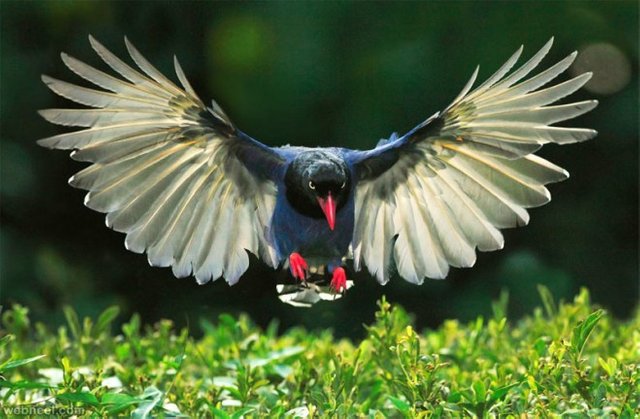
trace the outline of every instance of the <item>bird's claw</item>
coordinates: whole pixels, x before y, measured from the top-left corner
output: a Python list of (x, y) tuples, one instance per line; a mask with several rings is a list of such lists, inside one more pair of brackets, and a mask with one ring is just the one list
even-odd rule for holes
[(330, 286), (334, 291), (338, 293), (346, 291), (347, 287), (347, 277), (344, 268), (340, 267), (334, 269)]
[(290, 269), (293, 276), (301, 281), (305, 281), (308, 276), (308, 267), (307, 263), (299, 253), (295, 252), (290, 255), (289, 259)]

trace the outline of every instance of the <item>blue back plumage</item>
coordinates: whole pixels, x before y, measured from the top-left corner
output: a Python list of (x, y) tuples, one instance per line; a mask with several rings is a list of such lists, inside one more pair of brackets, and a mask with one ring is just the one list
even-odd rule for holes
[(310, 258), (325, 259), (326, 263), (334, 262), (341, 259), (346, 254), (352, 239), (354, 220), (354, 201), (352, 192), (346, 205), (336, 213), (336, 230), (330, 230), (325, 219), (317, 219), (308, 217), (299, 213), (289, 204), (284, 194), (279, 192), (271, 225), (274, 240), (279, 257), (284, 259), (294, 252), (298, 252)]
[(383, 146), (390, 143), (395, 142), (398, 138), (398, 136), (396, 132), (393, 132), (388, 139), (380, 139), (376, 145), (376, 148), (379, 147)]
[[(352, 239), (354, 223), (354, 193), (355, 187), (351, 188), (347, 201), (336, 213), (336, 228), (331, 231), (325, 218), (313, 218), (302, 214), (292, 207), (287, 198), (284, 181), (284, 169), (278, 183), (278, 194), (270, 228), (270, 235), (273, 239), (279, 257), (284, 260), (293, 252), (298, 252), (305, 256), (325, 264), (337, 264), (347, 252)], [(356, 179), (352, 166), (345, 157), (346, 149), (328, 148), (317, 149), (302, 147), (283, 147), (277, 150), (286, 158), (289, 164), (301, 153), (320, 150), (324, 153), (328, 153), (345, 161), (352, 179)]]

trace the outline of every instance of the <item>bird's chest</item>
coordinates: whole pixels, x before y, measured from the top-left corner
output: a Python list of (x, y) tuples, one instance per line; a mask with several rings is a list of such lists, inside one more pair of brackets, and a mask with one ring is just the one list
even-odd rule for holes
[(336, 219), (334, 231), (330, 229), (326, 219), (312, 218), (299, 213), (290, 205), (284, 196), (279, 196), (277, 200), (271, 227), (272, 236), (281, 257), (286, 257), (293, 252), (298, 252), (305, 257), (316, 258), (320, 260), (334, 260), (346, 255), (350, 243), (352, 239), (354, 224), (354, 208), (353, 197), (349, 198), (346, 204), (336, 212)]

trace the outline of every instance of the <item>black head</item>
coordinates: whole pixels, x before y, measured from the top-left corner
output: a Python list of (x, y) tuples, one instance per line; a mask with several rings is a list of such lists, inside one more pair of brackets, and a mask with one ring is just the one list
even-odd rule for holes
[(300, 213), (313, 218), (326, 218), (332, 230), (335, 222), (335, 213), (343, 207), (348, 199), (351, 187), (350, 172), (344, 160), (337, 155), (327, 151), (318, 150), (300, 153), (288, 167), (285, 177), (286, 196), (290, 204)]

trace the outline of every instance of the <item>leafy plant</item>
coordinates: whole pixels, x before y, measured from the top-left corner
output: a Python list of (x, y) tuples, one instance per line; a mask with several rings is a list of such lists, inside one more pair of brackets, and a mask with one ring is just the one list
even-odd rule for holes
[(5, 415), (11, 416), (14, 408), (47, 408), (49, 412), (71, 412), (78, 415), (153, 417), (157, 416), (210, 416), (230, 418), (270, 416), (289, 417), (402, 416), (406, 417), (493, 416), (547, 416), (555, 414), (634, 417), (640, 413), (640, 315), (625, 323), (616, 322), (605, 311), (591, 307), (588, 292), (582, 291), (572, 303), (555, 302), (546, 288), (540, 288), (543, 308), (513, 325), (506, 319), (507, 293), (493, 305), (493, 317), (463, 324), (451, 319), (437, 329), (419, 333), (412, 327), (410, 316), (401, 308), (381, 299), (375, 322), (366, 327), (367, 337), (359, 342), (334, 339), (330, 332), (310, 332), (297, 328), (278, 334), (275, 324), (261, 331), (246, 316), (234, 317), (222, 314), (217, 322), (201, 321), (202, 338), (193, 338), (186, 329), (176, 331), (169, 319), (152, 326), (142, 327), (138, 315), (122, 326), (121, 333), (112, 334), (112, 325), (119, 309), (109, 308), (94, 320), (86, 318), (81, 321), (71, 308), (64, 309), (68, 325), (53, 332), (38, 324), (31, 326), (26, 308), (17, 305), (3, 314), (4, 335), (0, 339), (0, 397)]

